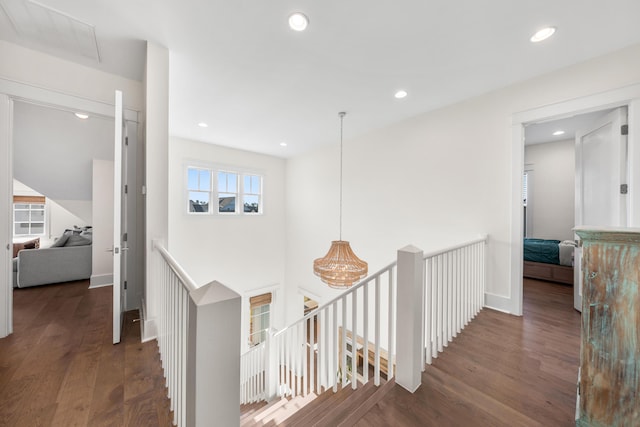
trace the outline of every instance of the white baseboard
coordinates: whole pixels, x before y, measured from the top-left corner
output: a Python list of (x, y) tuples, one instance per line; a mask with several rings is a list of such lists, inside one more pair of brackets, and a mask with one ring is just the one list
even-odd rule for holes
[(485, 293), (485, 307), (489, 308), (506, 313), (512, 314), (512, 308), (511, 310), (512, 304), (511, 299), (506, 297), (489, 293)]
[(146, 306), (145, 300), (141, 298), (141, 306), (139, 311), (141, 318), (140, 325), (141, 323), (141, 341), (144, 342), (150, 341), (157, 338), (157, 327), (155, 319), (147, 319)]
[(107, 286), (112, 286), (113, 284), (113, 275), (111, 274), (103, 274), (101, 275), (92, 275), (90, 279), (90, 284), (89, 289), (97, 288)]

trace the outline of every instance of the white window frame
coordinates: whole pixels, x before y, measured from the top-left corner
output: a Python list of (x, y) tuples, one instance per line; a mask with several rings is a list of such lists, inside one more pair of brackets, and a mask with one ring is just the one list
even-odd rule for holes
[[(273, 322), (273, 292), (266, 292), (262, 294), (256, 295), (249, 298), (249, 323), (250, 325), (248, 333), (248, 345), (251, 347), (258, 345), (265, 341)], [(259, 313), (259, 316), (268, 315), (268, 323), (266, 327), (259, 330), (252, 331), (253, 319), (254, 319), (253, 310), (255, 308), (260, 308), (266, 306), (268, 307), (266, 312)], [(251, 300), (255, 298), (265, 298), (269, 300), (268, 302), (252, 307)], [(261, 337), (260, 341), (255, 342), (251, 339), (255, 336)]]
[[(240, 186), (241, 174), (235, 171), (227, 170), (212, 170), (212, 175), (215, 175), (215, 180), (216, 184), (214, 190), (217, 209), (217, 214), (224, 215), (233, 215), (240, 214), (239, 209), (239, 199), (241, 196)], [(220, 200), (221, 194), (233, 195), (234, 199), (234, 210), (231, 212), (221, 211)], [(235, 189), (231, 188), (227, 185), (224, 191), (220, 191), (220, 174), (235, 175), (236, 179), (235, 185)]]
[[(228, 216), (237, 216), (244, 215), (249, 216), (262, 215), (264, 211), (264, 175), (261, 173), (232, 167), (204, 165), (193, 162), (185, 163), (184, 174), (184, 192), (186, 211), (188, 215), (207, 216), (207, 215)], [(194, 170), (207, 171), (210, 176), (209, 208), (207, 212), (191, 212), (190, 192), (204, 190), (193, 190), (189, 188), (189, 171)], [(228, 188), (224, 192), (219, 189), (219, 173), (234, 174), (236, 177), (236, 186), (235, 190)], [(234, 212), (221, 212), (219, 203), (220, 199), (220, 194), (229, 194), (235, 196)], [(252, 196), (258, 198), (258, 211), (244, 212), (244, 204), (245, 196)], [(254, 192), (253, 188), (245, 189), (244, 183), (245, 177), (255, 177), (259, 178), (259, 192)]]
[[(188, 166), (186, 170), (186, 197), (187, 213), (195, 215), (207, 215), (211, 213), (213, 205), (214, 200), (218, 200), (214, 197), (214, 193), (213, 188), (215, 184), (212, 179), (212, 174), (210, 169), (205, 167), (197, 166)], [(189, 189), (189, 172), (192, 170), (203, 171), (207, 171), (209, 174), (209, 187), (208, 191), (200, 189), (199, 184), (197, 190)], [(208, 211), (205, 212), (191, 211), (191, 202), (190, 193), (192, 192), (207, 193), (209, 197)], [(200, 177), (198, 175), (198, 185), (200, 181)]]
[[(13, 216), (12, 220), (12, 233), (15, 238), (21, 238), (35, 236), (45, 236), (47, 233), (47, 228), (48, 220), (47, 222), (48, 211), (46, 198), (42, 197), (44, 201), (17, 201), (13, 200), (12, 212)], [(25, 234), (20, 234), (16, 233), (16, 224), (29, 224), (29, 233)], [(16, 212), (29, 212), (29, 221), (16, 221)], [(32, 221), (30, 213), (34, 211), (42, 211), (43, 216), (42, 221)], [(42, 224), (42, 233), (32, 233), (32, 224), (36, 224)], [(29, 207), (25, 209), (16, 209), (16, 205), (26, 205)], [(33, 205), (41, 205), (43, 208), (34, 208)], [(14, 197), (20, 197), (19, 195)]]
[[(241, 175), (241, 195), (242, 199), (240, 203), (241, 205), (242, 213), (248, 215), (257, 215), (262, 214), (263, 204), (263, 176), (257, 174), (251, 173), (245, 173)], [(258, 210), (254, 211), (246, 212), (244, 209), (245, 201), (244, 203), (245, 196), (253, 196), (258, 198)], [(245, 178), (249, 177), (251, 181), (252, 176), (258, 178), (259, 183), (259, 187), (258, 192), (252, 192), (253, 188), (249, 189), (245, 189)]]

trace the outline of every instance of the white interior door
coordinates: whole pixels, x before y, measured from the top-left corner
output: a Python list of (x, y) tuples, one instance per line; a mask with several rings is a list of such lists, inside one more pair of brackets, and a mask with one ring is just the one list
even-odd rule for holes
[[(626, 107), (615, 109), (588, 128), (576, 134), (576, 191), (575, 226), (627, 226), (627, 203), (626, 190), (622, 186), (627, 183), (627, 139), (622, 130), (623, 125), (627, 125), (627, 116)], [(582, 249), (580, 243), (574, 255), (574, 309), (582, 311)], [(580, 238), (576, 235), (576, 242)]]
[(126, 222), (123, 222), (124, 192), (123, 174), (126, 164), (126, 130), (123, 112), (123, 99), (121, 91), (115, 91), (115, 128), (114, 151), (114, 201), (113, 205), (114, 213), (113, 218), (114, 222), (113, 247), (113, 344), (120, 343), (124, 311), (126, 267), (126, 257), (122, 257), (122, 251), (126, 250), (125, 233)]

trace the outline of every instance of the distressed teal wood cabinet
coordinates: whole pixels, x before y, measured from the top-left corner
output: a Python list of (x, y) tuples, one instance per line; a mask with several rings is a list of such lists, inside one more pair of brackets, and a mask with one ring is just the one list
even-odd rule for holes
[(639, 293), (640, 271), (640, 229), (624, 229), (580, 228), (575, 230), (583, 242), (583, 302), (581, 340), (580, 415), (576, 422), (576, 426), (640, 426), (640, 297)]

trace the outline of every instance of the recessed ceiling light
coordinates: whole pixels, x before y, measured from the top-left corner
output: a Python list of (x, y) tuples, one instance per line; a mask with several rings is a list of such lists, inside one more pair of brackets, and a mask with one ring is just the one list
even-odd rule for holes
[(285, 147), (287, 146), (287, 143), (286, 142), (282, 142), (281, 141), (280, 146)]
[(85, 113), (76, 112), (75, 115), (78, 118), (84, 120), (89, 118), (89, 115)]
[(199, 122), (201, 123), (198, 123), (198, 126), (202, 128), (207, 128), (208, 126), (208, 124), (203, 122)]
[(289, 20), (288, 20), (290, 28), (296, 31), (304, 31), (307, 27), (309, 23), (308, 17), (304, 14), (300, 12), (295, 12), (289, 16)]
[(404, 98), (409, 94), (404, 90), (399, 90), (394, 94), (395, 98), (400, 99)]
[(561, 130), (556, 130), (558, 131), (553, 132), (553, 136), (559, 136), (565, 134), (565, 131)]
[(547, 39), (553, 35), (555, 33), (556, 29), (555, 27), (546, 27), (542, 29), (541, 29), (534, 34), (530, 39), (530, 41), (535, 43), (540, 42)]

